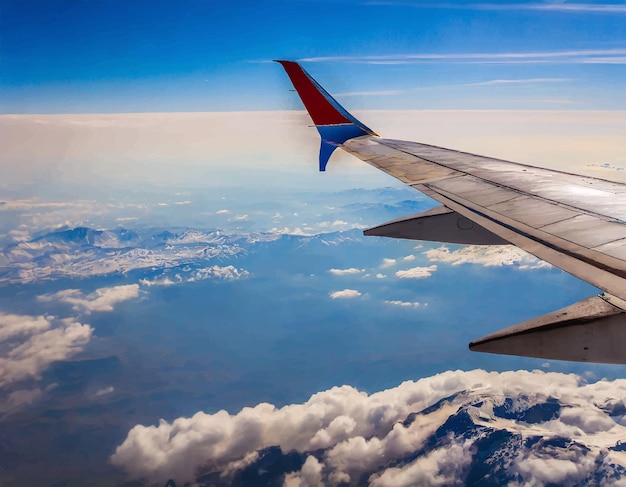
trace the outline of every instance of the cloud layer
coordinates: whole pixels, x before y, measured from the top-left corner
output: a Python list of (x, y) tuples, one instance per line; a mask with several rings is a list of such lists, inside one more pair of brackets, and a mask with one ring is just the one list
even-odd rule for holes
[[(134, 426), (110, 459), (113, 464), (125, 470), (132, 477), (153, 480), (173, 477), (177, 482), (190, 481), (199, 473), (219, 475), (225, 485), (239, 471), (251, 467), (272, 448), (301, 459), (300, 466), (284, 472), (284, 485), (311, 485), (368, 484), (374, 486), (409, 485), (454, 485), (463, 482), (482, 442), (490, 440), (495, 450), (490, 458), (494, 474), (506, 475), (524, 485), (573, 484), (616, 469), (623, 459), (609, 448), (626, 436), (623, 420), (626, 380), (604, 381), (588, 384), (578, 375), (521, 371), (499, 373), (476, 370), (471, 372), (451, 371), (417, 381), (407, 381), (394, 388), (372, 394), (368, 394), (346, 385), (315, 394), (305, 403), (288, 405), (281, 408), (265, 403), (230, 414), (224, 410), (211, 415), (200, 412), (189, 418), (179, 418), (170, 423), (163, 420), (156, 426)], [(608, 474), (604, 485), (612, 485)], [(612, 480), (620, 481), (619, 472)]]

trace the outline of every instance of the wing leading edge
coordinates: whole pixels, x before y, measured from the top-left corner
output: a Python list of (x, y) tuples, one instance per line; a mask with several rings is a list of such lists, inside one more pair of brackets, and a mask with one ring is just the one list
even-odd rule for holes
[(297, 62), (278, 61), (285, 69), (321, 136), (320, 170), (324, 170), (333, 151), (339, 147), (438, 201), (441, 206), (420, 214), (404, 217), (367, 230), (364, 235), (486, 245), (510, 243), (601, 289), (604, 293), (555, 312), (503, 330), (472, 342), (470, 350), (562, 360), (626, 364), (626, 314), (626, 185), (614, 182), (487, 157), (425, 144), (381, 138), (345, 110)]

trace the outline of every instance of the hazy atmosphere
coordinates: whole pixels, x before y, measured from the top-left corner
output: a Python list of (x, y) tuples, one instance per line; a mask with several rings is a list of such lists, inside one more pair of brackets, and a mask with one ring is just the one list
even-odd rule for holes
[(320, 138), (275, 58), (297, 60), (350, 111), (384, 137), (418, 141), (626, 183), (626, 106), (623, 95), (626, 76), (626, 3), (517, 3), (324, 2), (6, 1), (0, 4), (0, 485), (164, 485), (171, 478), (179, 485), (623, 485), (626, 480), (624, 368), (473, 353), (466, 346), (473, 339), (597, 294), (599, 290), (511, 246), (481, 247), (364, 237), (363, 229), (435, 206), (436, 202), (339, 150), (333, 155), (326, 173), (316, 171)]

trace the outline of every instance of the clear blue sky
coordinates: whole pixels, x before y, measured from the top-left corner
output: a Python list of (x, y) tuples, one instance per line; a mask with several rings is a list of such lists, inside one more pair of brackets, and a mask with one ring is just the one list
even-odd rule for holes
[(301, 59), (308, 70), (350, 108), (446, 108), (605, 109), (626, 108), (626, 4), (622, 2), (488, 2), (326, 1), (299, 1), (61, 0), (2, 0), (0, 7), (0, 113), (35, 113), (270, 110), (301, 107), (287, 91), (289, 84), (278, 66), (267, 61), (277, 58)]

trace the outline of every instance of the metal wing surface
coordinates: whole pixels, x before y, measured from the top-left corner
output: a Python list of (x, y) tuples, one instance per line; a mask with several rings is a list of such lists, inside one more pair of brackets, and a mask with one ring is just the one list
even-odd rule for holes
[(626, 363), (626, 199), (626, 185), (620, 183), (487, 157), (420, 143), (381, 138), (352, 116), (295, 62), (279, 61), (284, 67), (321, 135), (320, 170), (324, 170), (332, 152), (339, 147), (438, 201), (441, 206), (422, 213), (394, 220), (365, 231), (366, 235), (485, 245), (510, 243), (601, 289), (604, 293), (545, 316), (505, 329), (470, 343), (471, 350), (555, 359), (612, 363)]

